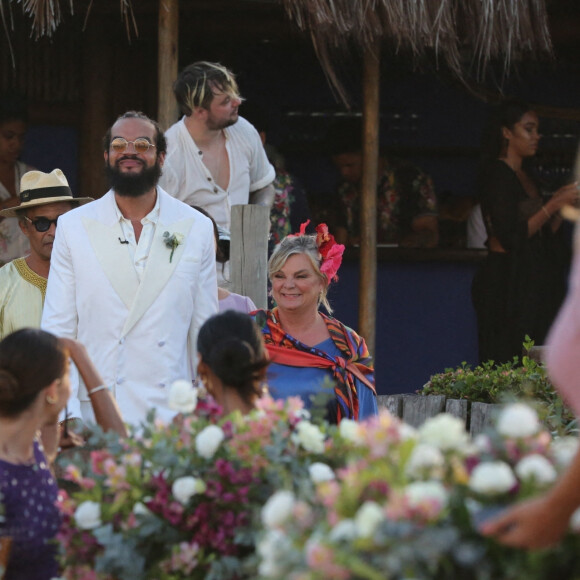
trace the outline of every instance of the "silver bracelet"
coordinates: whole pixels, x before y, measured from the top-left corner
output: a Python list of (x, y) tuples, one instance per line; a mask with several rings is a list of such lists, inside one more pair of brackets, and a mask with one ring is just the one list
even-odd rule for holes
[(110, 387), (104, 384), (103, 384), (94, 388), (87, 392), (88, 395), (90, 396), (102, 390), (108, 389), (109, 391), (111, 390)]

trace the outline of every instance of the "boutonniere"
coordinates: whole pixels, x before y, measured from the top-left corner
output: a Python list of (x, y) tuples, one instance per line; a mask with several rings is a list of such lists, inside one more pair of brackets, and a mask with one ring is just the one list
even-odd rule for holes
[(164, 242), (167, 248), (171, 250), (170, 259), (170, 264), (172, 261), (173, 255), (176, 248), (183, 243), (184, 235), (180, 233), (175, 233), (171, 234), (167, 231), (163, 233)]

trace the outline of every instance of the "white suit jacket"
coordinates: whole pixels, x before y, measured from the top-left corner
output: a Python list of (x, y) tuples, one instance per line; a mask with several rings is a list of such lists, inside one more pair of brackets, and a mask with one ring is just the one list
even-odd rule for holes
[[(84, 344), (106, 384), (112, 388), (125, 422), (137, 423), (144, 419), (149, 408), (155, 407), (159, 417), (166, 421), (175, 414), (167, 407), (167, 394), (172, 381), (192, 378), (196, 361), (196, 335), (203, 322), (218, 311), (214, 237), (210, 220), (180, 201), (174, 199), (158, 187), (159, 216), (145, 270), (140, 283), (126, 245), (120, 243), (119, 238), (124, 238), (115, 208), (114, 192), (110, 191), (100, 199), (60, 216), (51, 259), (51, 265), (41, 327), (59, 336), (76, 338)], [(86, 390), (75, 374), (71, 373), (72, 396), (69, 402), (69, 415), (93, 421), (92, 411)], [(169, 250), (162, 237), (165, 231), (184, 234), (183, 242), (176, 248), (171, 263)]]

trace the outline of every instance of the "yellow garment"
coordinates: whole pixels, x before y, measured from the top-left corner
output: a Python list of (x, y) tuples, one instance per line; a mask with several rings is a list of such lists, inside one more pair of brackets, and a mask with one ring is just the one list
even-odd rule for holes
[(24, 258), (19, 258), (0, 268), (0, 339), (20, 328), (27, 327), (39, 328), (47, 285), (47, 280), (34, 272), (28, 267)]

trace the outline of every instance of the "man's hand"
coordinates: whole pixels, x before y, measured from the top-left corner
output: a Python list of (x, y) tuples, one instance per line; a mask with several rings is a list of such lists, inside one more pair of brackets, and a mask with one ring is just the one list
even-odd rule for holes
[(484, 523), (480, 528), (481, 534), (492, 537), (502, 544), (512, 547), (534, 549), (546, 548), (557, 544), (567, 530), (570, 516), (570, 512), (559, 508), (545, 496), (521, 503), (507, 510), (501, 515)]

